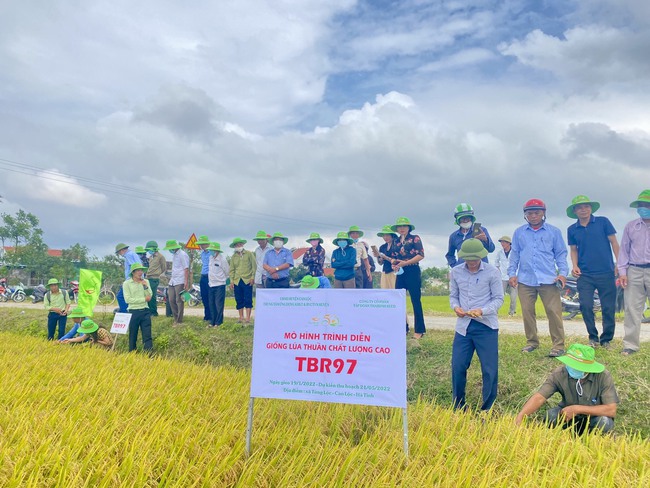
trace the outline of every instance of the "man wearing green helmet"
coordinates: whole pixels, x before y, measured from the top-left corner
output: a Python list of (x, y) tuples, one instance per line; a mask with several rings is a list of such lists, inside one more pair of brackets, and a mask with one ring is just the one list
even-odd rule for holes
[[(448, 251), (445, 256), (449, 266), (453, 268), (455, 266), (462, 263), (462, 258), (457, 258), (456, 254), (460, 249), (464, 241), (469, 238), (475, 238), (481, 241), (486, 250), (490, 253), (495, 250), (495, 246), (486, 228), (478, 224), (474, 225), (476, 220), (472, 206), (466, 203), (461, 203), (454, 208), (454, 219), (459, 228), (449, 236)], [(482, 260), (487, 263), (488, 260), (487, 256)]]
[(147, 242), (145, 248), (149, 258), (149, 267), (147, 270), (147, 278), (149, 281), (151, 288), (153, 299), (149, 301), (148, 306), (153, 317), (158, 316), (156, 296), (157, 298), (157, 290), (162, 276), (166, 273), (167, 263), (165, 257), (159, 251), (157, 242), (152, 240)]

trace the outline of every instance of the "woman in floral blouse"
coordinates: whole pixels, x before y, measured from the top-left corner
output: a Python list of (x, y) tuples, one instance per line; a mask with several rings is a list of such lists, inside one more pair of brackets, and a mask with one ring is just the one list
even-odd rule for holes
[(325, 250), (322, 246), (323, 240), (318, 233), (311, 233), (309, 237), (306, 241), (312, 245), (303, 256), (303, 265), (308, 268), (308, 274), (315, 277), (323, 276), (323, 268), (326, 254)]
[[(397, 274), (401, 268), (404, 272), (397, 275), (396, 282), (396, 289), (406, 289), (410, 296), (413, 308), (415, 321), (414, 328), (414, 337), (419, 340), (426, 331), (421, 301), (421, 271), (418, 263), (424, 258), (424, 252), (422, 243), (420, 237), (411, 233), (415, 228), (406, 217), (400, 217), (391, 229), (398, 234), (398, 238), (394, 242), (397, 259), (393, 260), (393, 269)], [(407, 334), (409, 329), (409, 325), (407, 321), (406, 326)]]

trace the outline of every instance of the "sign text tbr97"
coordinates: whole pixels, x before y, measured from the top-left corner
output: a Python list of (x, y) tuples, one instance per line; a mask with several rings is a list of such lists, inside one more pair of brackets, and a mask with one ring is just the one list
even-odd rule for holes
[[(307, 372), (332, 373), (339, 374), (343, 373), (348, 374), (352, 374), (357, 364), (357, 359), (349, 359), (345, 360), (340, 358), (332, 359), (325, 357), (318, 358), (316, 357), (295, 357), (295, 359), (298, 363), (298, 372)], [(346, 370), (346, 362), (348, 366)]]

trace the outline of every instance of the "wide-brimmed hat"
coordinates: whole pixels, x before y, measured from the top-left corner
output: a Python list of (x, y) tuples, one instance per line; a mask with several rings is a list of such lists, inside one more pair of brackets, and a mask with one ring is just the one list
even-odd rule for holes
[(323, 239), (321, 237), (319, 233), (311, 233), (307, 239), (306, 238), (306, 242), (311, 242), (309, 241), (314, 240), (318, 239), (321, 244), (323, 243)]
[(145, 246), (145, 249), (148, 251), (157, 251), (158, 249), (158, 244), (157, 242), (152, 240), (153, 241), (148, 241)]
[(353, 239), (351, 239), (346, 231), (342, 231), (337, 234), (337, 237), (333, 240), (333, 244), (337, 246), (338, 246), (338, 241), (341, 240), (345, 240), (349, 243), (347, 244), (351, 244), (354, 242)]
[(83, 321), (82, 320), (81, 324), (78, 329), (78, 332), (85, 334), (93, 333), (94, 332), (98, 330), (99, 326), (94, 321), (90, 319), (87, 319)]
[(385, 235), (389, 234), (395, 236), (397, 236), (396, 232), (392, 230), (392, 229), (390, 225), (386, 225), (384, 226), (383, 226), (381, 231), (377, 233), (378, 238), (379, 237), (383, 237)]
[(357, 232), (359, 233), (359, 237), (361, 237), (365, 234), (364, 233), (358, 226), (354, 225), (355, 226), (351, 226), (348, 231), (348, 237), (351, 232)]
[(458, 257), (464, 260), (478, 260), (482, 259), (488, 255), (488, 251), (485, 248), (480, 240), (474, 238), (470, 238), (465, 240), (461, 246), (461, 248), (458, 253)]
[(70, 318), (84, 318), (86, 315), (82, 309), (81, 307), (77, 307), (73, 309), (66, 315)]
[(220, 243), (216, 242), (210, 242), (207, 248), (207, 250), (212, 251), (216, 251), (221, 252), (221, 248)]
[(397, 227), (402, 226), (408, 226), (410, 227), (410, 231), (414, 231), (415, 227), (410, 221), (407, 217), (399, 217), (394, 225), (391, 226), (391, 230), (394, 232), (397, 232)]
[(592, 373), (599, 373), (603, 372), (605, 368), (604, 365), (595, 361), (595, 351), (593, 347), (581, 344), (572, 344), (568, 349), (564, 355), (557, 357), (558, 360), (570, 367), (583, 372)]
[(504, 235), (498, 239), (498, 242), (503, 242), (501, 241), (507, 242), (511, 244), (512, 244), (512, 241), (510, 236)]
[(256, 236), (252, 239), (257, 241), (260, 240), (268, 240), (270, 237), (267, 233), (261, 230), (259, 231), (258, 231), (256, 235)]
[(204, 235), (200, 235), (196, 242), (197, 245), (209, 245), (210, 243), (208, 236)]
[(140, 269), (144, 270), (149, 269), (140, 263), (132, 263), (130, 267), (129, 274), (132, 275), (134, 271)]
[(630, 207), (634, 208), (638, 208), (639, 207), (639, 203), (650, 203), (650, 189), (646, 189), (640, 193), (637, 199), (630, 204)]
[(276, 232), (268, 239), (271, 243), (272, 242), (276, 239), (282, 239), (285, 245), (288, 241), (288, 238), (284, 236), (281, 232)]
[(301, 288), (308, 288), (313, 289), (318, 288), (320, 284), (320, 280), (316, 277), (309, 275), (305, 275), (301, 281), (300, 289)]
[(145, 247), (141, 246), (136, 246), (134, 251), (135, 251), (136, 254), (146, 254), (146, 250)]
[(578, 219), (578, 217), (575, 213), (574, 208), (575, 205), (584, 204), (591, 204), (592, 212), (596, 212), (600, 207), (600, 203), (595, 201), (591, 201), (586, 195), (578, 195), (572, 199), (571, 204), (567, 208), (566, 212), (568, 217), (572, 219)]
[(123, 243), (118, 243), (115, 247), (115, 253), (118, 253), (120, 250), (125, 249), (129, 247), (127, 244)]
[(235, 237), (229, 246), (230, 248), (234, 248), (236, 244), (246, 244), (247, 242), (248, 241), (239, 237)]
[(48, 280), (47, 284), (48, 288), (50, 285), (59, 285), (60, 283), (57, 278), (52, 278)]
[(180, 249), (181, 247), (181, 245), (175, 240), (167, 240), (164, 248), (162, 249), (167, 250), (173, 250)]

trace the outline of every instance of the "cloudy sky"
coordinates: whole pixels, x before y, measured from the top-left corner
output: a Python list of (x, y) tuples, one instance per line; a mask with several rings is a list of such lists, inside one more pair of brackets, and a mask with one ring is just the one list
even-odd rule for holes
[(601, 214), (608, 216), (619, 230), (637, 214), (627, 206), (650, 182), (650, 2), (643, 0), (238, 0), (179, 2), (168, 0), (4, 1), (0, 12), (0, 211), (12, 213), (22, 208), (39, 216), (49, 247), (63, 248), (80, 241), (101, 257), (120, 240), (135, 245), (150, 240), (185, 239), (194, 231), (226, 244), (235, 236), (252, 237), (257, 230), (286, 233), (296, 247), (314, 230), (328, 238), (351, 225), (359, 225), (371, 235), (400, 216), (409, 217), (424, 240), (428, 265), (443, 265), (455, 204), (469, 202), (495, 239), (523, 223), (521, 208), (526, 199), (536, 197), (547, 201), (549, 222), (564, 228), (570, 223), (564, 212), (573, 195), (585, 194), (602, 203)]

